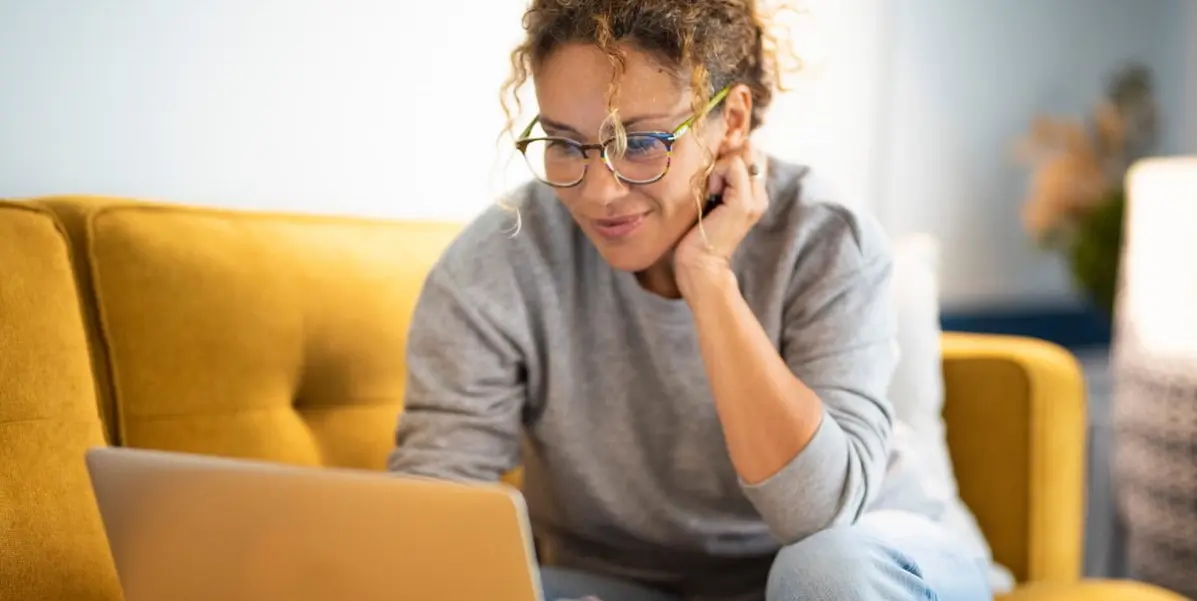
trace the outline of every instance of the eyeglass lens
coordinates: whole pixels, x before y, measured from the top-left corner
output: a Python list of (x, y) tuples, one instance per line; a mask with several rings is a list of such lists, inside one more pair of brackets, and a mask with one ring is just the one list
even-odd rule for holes
[[(584, 175), (589, 161), (588, 152), (575, 142), (562, 139), (549, 138), (530, 141), (525, 145), (524, 154), (529, 166), (537, 178), (550, 185), (563, 186), (575, 185)], [(614, 139), (604, 146), (608, 165), (621, 179), (633, 183), (649, 182), (658, 179), (668, 168), (670, 151), (666, 142), (657, 136), (640, 134), (628, 134), (626, 150), (618, 153)]]

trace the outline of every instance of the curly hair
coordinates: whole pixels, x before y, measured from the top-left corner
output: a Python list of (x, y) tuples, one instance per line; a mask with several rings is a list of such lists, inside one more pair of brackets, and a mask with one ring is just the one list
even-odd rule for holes
[[(619, 149), (624, 135), (615, 107), (620, 79), (626, 68), (626, 47), (646, 53), (677, 78), (679, 86), (690, 86), (693, 108), (696, 113), (722, 88), (736, 83), (750, 87), (753, 102), (750, 129), (760, 127), (775, 90), (782, 90), (781, 75), (784, 70), (779, 39), (769, 31), (770, 16), (763, 15), (757, 0), (533, 0), (522, 18), (526, 36), (510, 55), (512, 73), (501, 89), (501, 103), (507, 118), (505, 132), (510, 136), (522, 107), (518, 92), (555, 49), (566, 43), (594, 44), (607, 55), (614, 71), (607, 95), (609, 115), (603, 127), (615, 138)], [(695, 182), (696, 193), (701, 195), (706, 176), (700, 173)]]

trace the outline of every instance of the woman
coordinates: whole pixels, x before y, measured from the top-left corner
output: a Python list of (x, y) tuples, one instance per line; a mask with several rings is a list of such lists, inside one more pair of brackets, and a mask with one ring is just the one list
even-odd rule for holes
[(458, 480), (494, 480), (520, 464), (535, 535), (553, 566), (542, 571), (547, 599), (599, 596), (603, 601), (861, 599), (988, 599), (982, 553), (957, 542), (936, 521), (940, 509), (921, 497), (916, 476), (891, 452), (892, 408), (884, 396), (896, 362), (893, 316), (888, 292), (892, 261), (877, 226), (839, 206), (809, 200), (804, 169), (756, 155), (749, 138), (769, 106), (777, 61), (768, 50), (767, 28), (753, 0), (534, 0), (524, 19), (528, 38), (515, 50), (510, 94), (531, 77), (541, 113), (517, 143), (539, 181), (519, 190), (515, 235), (512, 214), (497, 207), (471, 224), (431, 271), (416, 310), (409, 342), (407, 398), (390, 466), (395, 472)]

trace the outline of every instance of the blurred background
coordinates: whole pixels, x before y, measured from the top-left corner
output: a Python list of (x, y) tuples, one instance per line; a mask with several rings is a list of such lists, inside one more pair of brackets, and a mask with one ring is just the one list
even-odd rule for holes
[[(454, 5), (453, 27), (442, 27), (447, 9), (436, 3), (381, 0), (210, 0), (203, 2), (148, 0), (0, 0), (0, 193), (9, 197), (72, 192), (136, 196), (215, 205), (409, 217), (468, 219), (527, 176), (498, 138), (504, 122), (497, 91), (508, 72), (508, 51), (519, 38), (523, 0), (468, 0)], [(1132, 63), (1149, 68), (1161, 123), (1156, 155), (1197, 150), (1197, 3), (1193, 0), (807, 0), (790, 30), (807, 70), (789, 81), (794, 90), (779, 100), (760, 138), (773, 153), (815, 166), (834, 187), (836, 200), (874, 212), (896, 237), (913, 231), (933, 233), (950, 252), (942, 257), (942, 300), (947, 317), (971, 320), (997, 315), (1026, 322), (1041, 314), (1074, 321), (1078, 298), (1065, 259), (1037, 247), (1020, 220), (1030, 170), (1013, 159), (1012, 147), (1038, 116), (1090, 117), (1117, 71)]]
[[(941, 316), (945, 328), (1033, 335), (1066, 344), (1086, 363), (1095, 440), (1101, 441), (1108, 404), (1109, 288), (1121, 231), (1120, 184), (1125, 165), (1133, 156), (1197, 153), (1197, 0), (810, 0), (793, 23), (792, 37), (807, 66), (774, 108), (760, 140), (775, 155), (809, 164), (824, 175), (832, 198), (874, 214), (894, 237), (926, 233), (938, 240)], [(215, 206), (411, 218), (468, 220), (526, 177), (524, 166), (511, 160), (497, 93), (509, 70), (508, 51), (518, 41), (524, 0), (468, 0), (452, 3), (381, 0), (0, 0), (0, 198), (75, 193), (118, 195)], [(1107, 498), (1102, 448), (1093, 449), (1089, 537), (1114, 541), (1119, 527)], [(1119, 574), (1115, 543), (1092, 545), (1085, 568), (1089, 574)]]

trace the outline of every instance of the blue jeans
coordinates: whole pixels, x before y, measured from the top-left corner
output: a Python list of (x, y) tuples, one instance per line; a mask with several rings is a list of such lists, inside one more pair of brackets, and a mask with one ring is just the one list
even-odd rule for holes
[[(743, 600), (787, 601), (858, 600), (899, 601), (929, 600), (950, 601), (992, 601), (988, 581), (988, 564), (970, 553), (945, 530), (938, 525), (917, 515), (899, 512), (877, 512), (863, 517), (857, 524), (823, 531), (782, 549), (774, 558), (766, 580), (757, 590), (745, 594)], [(541, 571), (546, 601), (595, 597), (604, 601), (686, 601), (681, 598), (632, 583), (559, 568), (546, 567)]]

